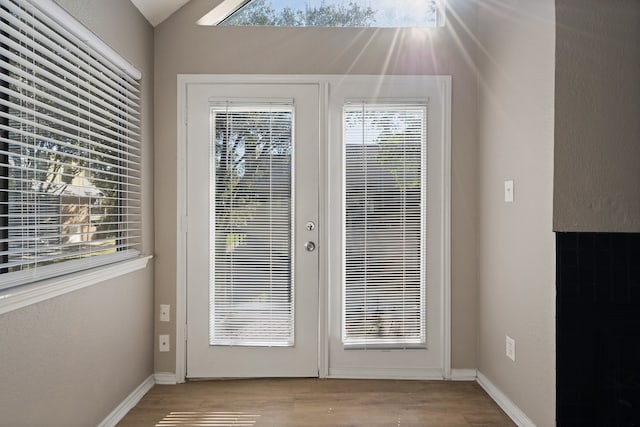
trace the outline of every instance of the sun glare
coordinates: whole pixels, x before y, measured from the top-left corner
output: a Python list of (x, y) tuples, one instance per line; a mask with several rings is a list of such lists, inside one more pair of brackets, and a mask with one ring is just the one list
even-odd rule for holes
[(187, 427), (191, 426), (206, 427), (251, 427), (255, 426), (260, 416), (253, 414), (241, 412), (171, 412), (155, 425), (155, 427)]

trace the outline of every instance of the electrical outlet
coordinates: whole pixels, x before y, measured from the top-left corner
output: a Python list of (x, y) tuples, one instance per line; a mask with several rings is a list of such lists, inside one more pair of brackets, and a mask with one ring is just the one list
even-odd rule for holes
[(506, 356), (512, 360), (513, 361), (515, 361), (515, 350), (516, 352), (515, 344), (515, 340), (507, 335), (506, 338)]
[(168, 304), (160, 304), (160, 314), (159, 318), (160, 322), (169, 322), (170, 320), (170, 305)]
[(169, 352), (170, 350), (170, 336), (168, 335), (159, 335), (159, 351), (162, 352)]

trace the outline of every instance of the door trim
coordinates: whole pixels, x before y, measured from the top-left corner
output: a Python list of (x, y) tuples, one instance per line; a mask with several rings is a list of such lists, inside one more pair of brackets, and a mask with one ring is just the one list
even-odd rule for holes
[[(329, 83), (348, 79), (371, 80), (372, 83), (382, 78), (386, 80), (401, 79), (414, 76), (391, 76), (369, 75), (338, 76), (326, 75), (228, 75), (206, 74), (177, 74), (177, 140), (176, 153), (177, 157), (176, 238), (176, 331), (175, 340), (176, 366), (176, 382), (183, 383), (186, 377), (187, 303), (187, 278), (186, 257), (188, 222), (186, 213), (187, 201), (187, 172), (186, 168), (187, 154), (187, 85), (218, 83), (245, 84), (277, 84), (312, 83), (320, 85), (320, 146), (318, 155), (320, 173), (324, 174), (319, 185), (320, 208), (318, 222), (321, 227), (318, 243), (328, 242), (329, 229), (325, 226), (328, 218), (327, 185), (329, 174), (327, 134)], [(443, 154), (441, 160), (443, 173), (441, 209), (444, 237), (440, 244), (442, 252), (442, 293), (441, 298), (442, 358), (441, 375), (434, 375), (432, 379), (451, 379), (451, 161), (451, 76), (419, 76), (437, 82), (444, 94), (443, 128), (444, 136)], [(328, 377), (328, 298), (329, 286), (327, 250), (319, 253), (319, 314), (318, 325), (319, 329), (318, 358), (319, 377)]]

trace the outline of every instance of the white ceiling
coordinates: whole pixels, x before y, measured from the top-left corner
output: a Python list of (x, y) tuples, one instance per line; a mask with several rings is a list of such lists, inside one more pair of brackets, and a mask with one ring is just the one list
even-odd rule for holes
[(131, 0), (132, 2), (138, 9), (154, 27), (162, 22), (182, 6), (190, 0)]

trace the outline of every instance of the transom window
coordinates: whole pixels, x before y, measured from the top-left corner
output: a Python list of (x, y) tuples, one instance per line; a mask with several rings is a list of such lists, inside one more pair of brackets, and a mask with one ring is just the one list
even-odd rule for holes
[(444, 26), (444, 14), (438, 0), (272, 0), (226, 0), (197, 22), (202, 25), (249, 26), (314, 27), (391, 27), (432, 28)]

